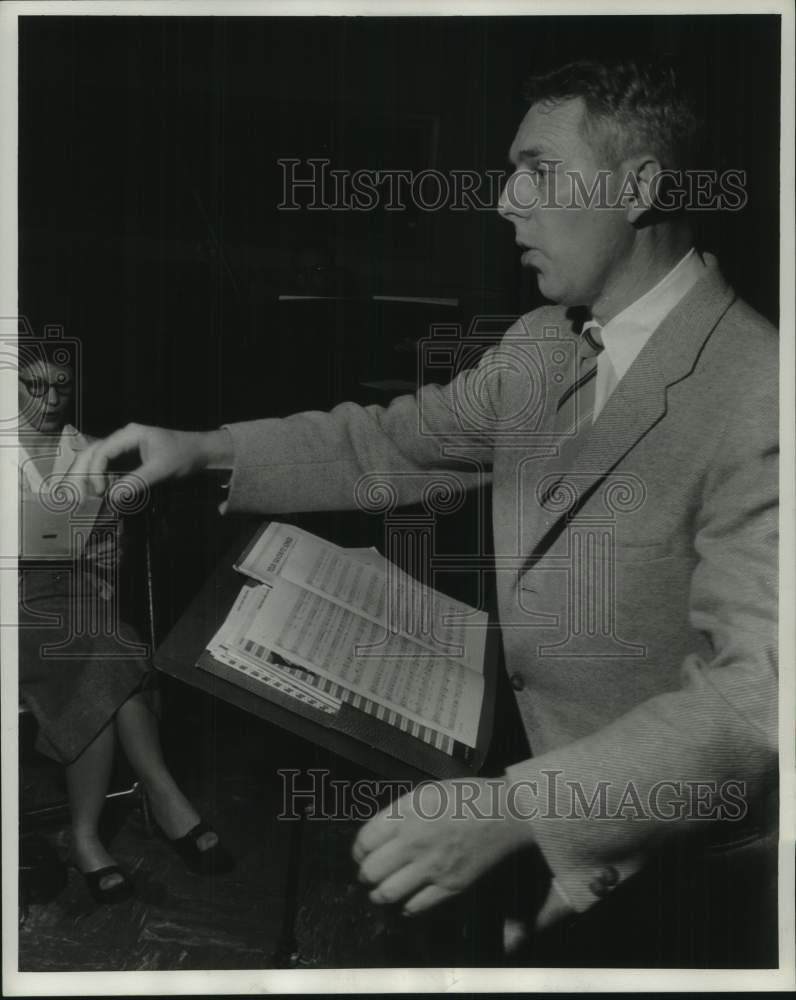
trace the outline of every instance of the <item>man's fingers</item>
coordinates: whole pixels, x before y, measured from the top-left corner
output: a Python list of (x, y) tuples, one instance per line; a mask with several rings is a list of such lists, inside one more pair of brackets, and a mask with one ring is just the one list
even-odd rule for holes
[[(104, 475), (110, 461), (130, 452), (139, 451), (144, 438), (144, 428), (136, 424), (129, 424), (93, 446), (93, 451), (90, 459), (88, 471), (89, 476), (98, 493), (102, 492), (108, 485)], [(134, 485), (134, 478), (125, 481), (127, 485), (139, 491)], [(134, 475), (141, 475), (140, 467)]]
[(429, 909), (449, 899), (457, 894), (449, 890), (436, 885), (427, 885), (407, 901), (404, 905), (403, 909), (403, 913), (410, 916)]
[(73, 481), (78, 482), (87, 481), (88, 473), (93, 452), (96, 448), (99, 442), (95, 442), (79, 452), (66, 473), (65, 477)]
[[(139, 449), (144, 437), (143, 433), (144, 429), (139, 425), (131, 424), (115, 432), (105, 439), (93, 443), (78, 453), (67, 474), (70, 480), (82, 481), (88, 484), (89, 489), (96, 495), (102, 495), (107, 487), (107, 478), (105, 474), (110, 461), (122, 455)], [(136, 493), (141, 491), (141, 482), (135, 483), (135, 475), (141, 476), (142, 470), (138, 469), (126, 484), (127, 488), (132, 488)]]
[(80, 490), (100, 497), (107, 489), (108, 481), (104, 473), (107, 463), (102, 464), (102, 459), (97, 457), (97, 453), (102, 442), (96, 442), (87, 449), (81, 452), (64, 477), (77, 485)]
[(107, 460), (103, 461), (103, 457), (100, 449), (103, 442), (98, 440), (79, 452), (65, 475), (65, 479), (75, 483), (81, 488), (86, 488), (95, 495), (100, 495), (104, 492), (107, 485), (104, 478), (101, 474), (107, 466)]
[(406, 864), (408, 860), (406, 849), (400, 838), (393, 838), (365, 856), (359, 871), (359, 880), (372, 885), (376, 885)]
[(413, 862), (391, 875), (377, 886), (369, 895), (371, 901), (378, 904), (385, 904), (396, 903), (414, 894), (427, 885), (428, 879), (425, 873), (425, 866), (417, 862)]
[(139, 501), (142, 496), (148, 498), (148, 480), (145, 476), (145, 467), (139, 467), (139, 469), (120, 477), (113, 482), (111, 490), (114, 501), (127, 513), (131, 513), (134, 509), (138, 509), (138, 505), (133, 501)]
[(365, 824), (356, 837), (352, 850), (352, 856), (358, 864), (371, 852), (398, 834), (399, 821), (394, 818), (390, 819), (388, 810), (383, 810)]

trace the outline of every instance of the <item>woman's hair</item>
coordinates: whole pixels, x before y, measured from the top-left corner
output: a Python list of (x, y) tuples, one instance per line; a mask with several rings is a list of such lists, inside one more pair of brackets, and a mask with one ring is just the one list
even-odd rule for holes
[(46, 339), (29, 337), (18, 341), (18, 349), (17, 354), (19, 371), (36, 365), (49, 364), (71, 369), (74, 374), (75, 366), (75, 359), (71, 345), (62, 342), (56, 339)]

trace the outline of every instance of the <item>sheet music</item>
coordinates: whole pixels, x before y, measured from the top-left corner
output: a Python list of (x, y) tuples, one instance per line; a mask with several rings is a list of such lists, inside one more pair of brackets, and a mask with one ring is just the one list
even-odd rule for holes
[(353, 613), (346, 608), (300, 587), (281, 577), (274, 577), (271, 582), (254, 588), (256, 611), (246, 622), (243, 633), (236, 642), (236, 648), (243, 648), (250, 657), (270, 649), (287, 659), (405, 716), (423, 725), (428, 725), (469, 746), (475, 747), (484, 687), (482, 675), (468, 668), (461, 662), (430, 653), (417, 643), (403, 636), (390, 634), (384, 626)]
[(410, 637), (434, 653), (459, 660), (471, 670), (482, 672), (486, 638), (487, 615), (422, 585), (389, 561), (375, 554), (367, 560), (292, 526), (271, 522), (236, 568), (243, 573), (266, 583), (279, 576), (374, 622)]
[[(207, 647), (213, 658), (264, 685), (330, 714), (336, 714), (344, 701), (451, 756), (455, 753), (455, 739), (429, 725), (424, 725), (396, 711), (348, 689), (338, 682), (276, 657), (273, 650), (246, 638), (246, 628), (258, 607), (258, 587), (248, 582), (243, 586), (227, 618)], [(373, 550), (349, 550), (365, 560), (382, 558)], [(208, 669), (200, 660), (199, 666)]]
[(270, 649), (259, 645), (256, 649), (248, 648), (244, 638), (247, 625), (258, 608), (258, 587), (247, 585), (242, 588), (228, 616), (207, 647), (214, 658), (288, 695), (325, 711), (333, 713), (339, 710), (343, 700), (343, 691), (325, 679), (306, 670), (276, 663)]

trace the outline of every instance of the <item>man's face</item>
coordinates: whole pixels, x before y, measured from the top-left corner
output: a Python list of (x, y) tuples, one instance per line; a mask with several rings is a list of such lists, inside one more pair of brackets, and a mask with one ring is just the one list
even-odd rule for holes
[[(520, 124), (508, 155), (515, 169), (502, 194), (498, 206), (498, 212), (515, 226), (516, 243), (524, 248), (522, 264), (536, 271), (540, 291), (546, 298), (561, 304), (591, 306), (605, 290), (612, 274), (631, 249), (633, 230), (622, 208), (599, 207), (600, 185), (591, 201), (584, 193), (591, 191), (601, 171), (609, 169), (602, 154), (592, 144), (585, 127), (586, 108), (581, 98), (554, 103), (533, 104)], [(602, 191), (613, 201), (620, 177), (615, 173), (603, 181)]]
[(20, 426), (22, 430), (32, 430), (42, 433), (56, 433), (63, 427), (73, 394), (72, 368), (43, 361), (37, 361), (20, 367), (18, 381), (18, 401)]

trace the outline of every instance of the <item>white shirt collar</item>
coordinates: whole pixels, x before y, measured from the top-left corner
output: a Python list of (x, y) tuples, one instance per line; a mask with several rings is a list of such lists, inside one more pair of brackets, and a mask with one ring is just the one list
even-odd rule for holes
[[(666, 316), (688, 292), (702, 275), (706, 265), (693, 246), (684, 257), (652, 288), (632, 303), (601, 328), (601, 336), (607, 358), (610, 362), (617, 381), (623, 377), (650, 337)], [(585, 324), (585, 328), (599, 324), (592, 322)]]
[[(54, 460), (51, 473), (52, 477), (65, 474), (71, 466), (78, 452), (85, 449), (89, 443), (83, 434), (70, 424), (66, 424), (63, 428), (59, 437), (52, 440), (52, 447), (47, 454)], [(24, 473), (26, 479), (33, 491), (37, 493), (41, 491), (43, 481), (42, 476), (36, 465), (35, 458), (31, 457), (24, 445), (24, 435), (18, 441), (17, 458), (18, 466)]]

